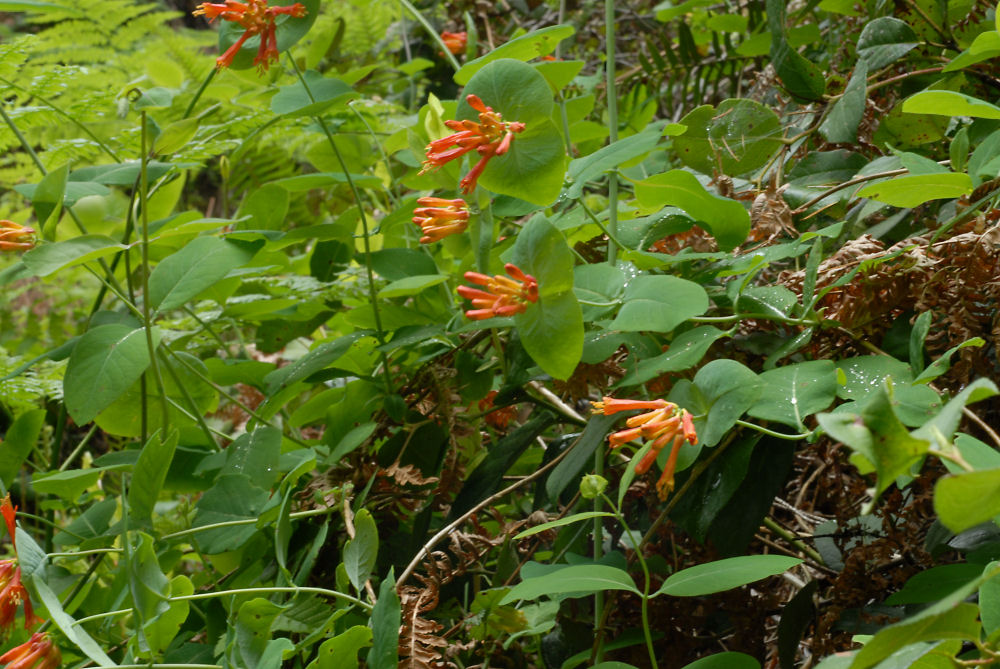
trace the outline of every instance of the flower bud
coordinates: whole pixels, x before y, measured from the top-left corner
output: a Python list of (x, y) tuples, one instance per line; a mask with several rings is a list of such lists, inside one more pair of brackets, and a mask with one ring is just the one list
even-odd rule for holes
[(596, 498), (602, 494), (608, 485), (608, 481), (604, 477), (594, 474), (583, 475), (580, 486), (580, 494), (585, 499), (592, 499)]

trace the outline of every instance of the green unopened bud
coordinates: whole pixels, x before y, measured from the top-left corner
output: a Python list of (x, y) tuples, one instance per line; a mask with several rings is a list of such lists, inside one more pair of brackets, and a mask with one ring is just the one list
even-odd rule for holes
[(594, 499), (603, 493), (609, 483), (604, 477), (594, 474), (583, 475), (580, 486), (580, 493), (583, 498), (588, 499)]

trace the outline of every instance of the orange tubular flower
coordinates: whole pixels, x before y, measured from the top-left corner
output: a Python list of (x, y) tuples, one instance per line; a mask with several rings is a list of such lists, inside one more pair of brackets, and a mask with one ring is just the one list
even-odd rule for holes
[(485, 287), (486, 291), (468, 286), (459, 286), (457, 292), (463, 297), (470, 300), (477, 309), (466, 311), (466, 317), (476, 321), (498, 316), (511, 316), (525, 311), (528, 303), (538, 302), (538, 284), (534, 277), (526, 274), (512, 263), (505, 264), (505, 270), (511, 278), (498, 275), (491, 277), (475, 272), (465, 272), (465, 279)]
[(462, 52), (466, 49), (467, 41), (467, 32), (451, 32), (443, 31), (440, 36), (442, 41), (451, 53), (456, 55)]
[(513, 406), (509, 406), (495, 409), (494, 401), (499, 392), (492, 390), (482, 399), (478, 401), (479, 411), (490, 412), (485, 414), (484, 418), (485, 422), (498, 430), (505, 430), (508, 426), (517, 416), (517, 409)]
[(53, 644), (48, 634), (35, 632), (28, 641), (12, 649), (0, 657), (0, 663), (5, 664), (5, 669), (56, 669), (61, 665), (62, 659), (58, 647)]
[[(0, 560), (0, 637), (6, 637), (15, 622), (18, 609), (24, 603), (25, 630), (42, 621), (34, 615), (29, 595), (21, 580), (21, 570), (17, 559)], [(16, 507), (11, 504), (9, 493), (0, 503), (0, 513), (3, 517), (16, 554)]]
[(505, 154), (509, 150), (514, 138), (514, 134), (523, 132), (526, 124), (519, 122), (504, 122), (500, 114), (484, 104), (478, 96), (471, 94), (466, 99), (469, 105), (479, 113), (479, 122), (451, 120), (443, 122), (448, 128), (457, 131), (453, 134), (430, 142), (426, 148), (426, 158), (419, 174), (426, 173), (474, 150), (480, 154), (480, 160), (460, 182), (462, 192), (468, 194), (475, 189), (477, 181), (492, 157)]
[(291, 5), (269, 7), (266, 0), (249, 0), (245, 3), (232, 0), (225, 0), (225, 3), (202, 3), (192, 14), (203, 15), (211, 21), (218, 18), (239, 24), (246, 32), (217, 59), (217, 68), (227, 67), (248, 39), (256, 35), (260, 36), (260, 44), (254, 62), (260, 73), (265, 72), (271, 63), (277, 62), (279, 58), (276, 37), (276, 17), (283, 14), (298, 18), (304, 17), (307, 11), (304, 5), (298, 2)]
[(418, 199), (417, 203), (423, 206), (414, 210), (413, 222), (421, 227), (423, 235), (419, 241), (424, 244), (438, 241), (447, 236), (463, 232), (468, 225), (469, 215), (468, 207), (465, 201), (461, 199), (450, 200), (436, 197), (424, 197)]
[(34, 238), (35, 230), (8, 220), (0, 220), (0, 251), (5, 251), (28, 250), (35, 246), (35, 242)]
[(667, 444), (671, 443), (671, 452), (656, 487), (660, 499), (665, 500), (674, 487), (673, 477), (681, 445), (686, 441), (694, 446), (698, 440), (691, 414), (674, 404), (661, 399), (649, 401), (637, 400), (622, 400), (604, 396), (602, 401), (593, 403), (593, 413), (608, 415), (630, 410), (643, 410), (647, 412), (630, 417), (626, 422), (626, 429), (610, 434), (609, 441), (613, 449), (639, 438), (650, 441), (650, 448), (637, 463), (635, 467), (636, 474), (643, 475), (649, 470)]

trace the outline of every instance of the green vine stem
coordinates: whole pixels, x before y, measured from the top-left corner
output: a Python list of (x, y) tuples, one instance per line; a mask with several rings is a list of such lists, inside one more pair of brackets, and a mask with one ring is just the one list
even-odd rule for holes
[(444, 43), (440, 36), (430, 24), (423, 16), (421, 12), (408, 0), (399, 0), (400, 4), (418, 21), (436, 43), (456, 72), (462, 67)]
[(614, 513), (615, 517), (625, 530), (634, 549), (634, 554), (638, 560), (644, 575), (644, 580), (641, 607), (641, 613), (644, 638), (651, 665), (655, 669), (659, 669), (654, 649), (648, 614), (648, 604), (650, 597), (651, 578), (648, 566), (641, 551), (641, 544), (636, 542), (636, 538), (619, 509), (607, 495), (602, 493), (600, 497)]
[(188, 118), (193, 112), (194, 108), (202, 95), (218, 71), (218, 67), (212, 67), (209, 73), (203, 81), (183, 114), (182, 119)]
[[(606, 60), (605, 66), (607, 106), (609, 131), (609, 144), (615, 143), (618, 138), (618, 125), (616, 76), (615, 23), (615, 0), (605, 0), (605, 26)], [(614, 237), (617, 233), (618, 199), (618, 179), (617, 168), (609, 172), (609, 193), (608, 198), (609, 216), (607, 233), (610, 239), (608, 244), (607, 255), (608, 262), (613, 265), (616, 261), (616, 247), (618, 243)]]
[[(161, 434), (166, 438), (169, 425), (169, 408), (165, 386), (160, 371), (152, 334), (152, 321), (149, 302), (149, 285), (148, 281), (150, 270), (149, 260), (148, 181), (148, 169), (149, 153), (147, 144), (148, 138), (147, 115), (144, 109), (141, 113), (141, 152), (139, 204), (141, 208), (141, 229), (142, 233), (141, 250), (141, 271), (143, 296), (142, 305), (143, 321), (148, 352), (150, 368), (160, 394), (160, 403), (162, 415)], [(144, 392), (141, 403), (146, 406), (147, 396)], [(145, 443), (147, 435), (143, 434), (141, 443)]]
[[(382, 366), (386, 393), (390, 396), (394, 394), (388, 357), (384, 349), (386, 340), (379, 309), (371, 258), (370, 230), (361, 195), (337, 146), (332, 133), (322, 116), (313, 117), (323, 130), (352, 192), (358, 211), (363, 230), (363, 240), (365, 259), (365, 266), (368, 282), (369, 298), (371, 302), (376, 333), (379, 344), (379, 354)], [(304, 90), (311, 101), (316, 101), (300, 69), (290, 53), (288, 59)]]
[[(164, 600), (168, 602), (183, 601), (194, 601), (236, 595), (268, 594), (287, 593), (295, 595), (302, 594), (314, 594), (343, 600), (360, 608), (370, 614), (373, 608), (370, 604), (348, 594), (319, 587), (276, 586), (274, 587), (261, 587), (227, 590), (169, 597)], [(89, 622), (128, 614), (134, 611), (130, 608), (103, 612), (75, 620), (74, 627)], [(144, 667), (149, 665), (138, 665)]]

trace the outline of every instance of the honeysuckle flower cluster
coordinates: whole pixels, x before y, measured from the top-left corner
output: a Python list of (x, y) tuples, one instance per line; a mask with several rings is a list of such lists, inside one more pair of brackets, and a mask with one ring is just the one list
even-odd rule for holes
[(299, 2), (286, 6), (268, 6), (267, 0), (248, 0), (244, 3), (233, 0), (225, 0), (225, 3), (202, 3), (192, 14), (197, 15), (204, 15), (211, 21), (218, 18), (239, 24), (246, 32), (216, 60), (217, 68), (228, 67), (245, 42), (255, 35), (260, 35), (260, 45), (254, 62), (260, 73), (266, 72), (271, 63), (276, 63), (279, 59), (276, 36), (276, 20), (279, 15), (287, 15), (297, 18), (303, 18), (307, 12), (306, 7)]
[(505, 265), (505, 270), (509, 277), (498, 275), (492, 277), (476, 272), (465, 272), (465, 279), (486, 288), (484, 290), (468, 286), (459, 286), (457, 292), (463, 297), (472, 301), (473, 306), (477, 308), (465, 312), (466, 317), (473, 320), (481, 320), (499, 316), (509, 316), (526, 311), (528, 303), (538, 302), (538, 283), (534, 277), (526, 274), (515, 265), (509, 263)]
[[(42, 622), (33, 612), (30, 597), (21, 580), (21, 569), (17, 557), (13, 559), (0, 560), (0, 636), (6, 638), (15, 623), (18, 610), (23, 605), (26, 630)], [(35, 632), (28, 641), (12, 649), (0, 657), (0, 663), (7, 669), (54, 669), (61, 664), (61, 653), (47, 634)], [(12, 505), (8, 494), (0, 503), (0, 510), (16, 554), (16, 507)]]
[(35, 243), (34, 237), (35, 233), (35, 229), (7, 220), (0, 220), (0, 251), (11, 251), (28, 250), (34, 247)]
[(423, 244), (437, 242), (447, 236), (463, 232), (467, 228), (469, 217), (468, 205), (461, 199), (447, 199), (435, 197), (422, 197), (417, 200), (417, 204), (423, 205), (415, 209), (412, 221), (420, 227), (423, 234), (419, 242)]
[(466, 49), (467, 41), (467, 32), (453, 32), (443, 31), (440, 36), (442, 41), (451, 53), (456, 55), (461, 53)]
[(48, 634), (35, 632), (28, 641), (12, 649), (0, 657), (0, 664), (5, 664), (4, 669), (57, 669), (61, 664), (61, 653)]
[(666, 400), (632, 400), (604, 397), (602, 402), (592, 402), (594, 414), (612, 415), (622, 411), (641, 410), (646, 412), (630, 417), (626, 422), (626, 429), (613, 433), (609, 438), (612, 449), (640, 438), (650, 442), (650, 448), (635, 466), (636, 475), (644, 475), (656, 460), (659, 454), (668, 443), (672, 443), (670, 455), (655, 488), (661, 500), (665, 500), (674, 487), (674, 472), (681, 445), (686, 441), (694, 446), (698, 440), (691, 413)]
[(479, 122), (468, 120), (448, 120), (443, 123), (450, 129), (458, 131), (453, 134), (430, 142), (426, 148), (426, 157), (420, 174), (424, 174), (466, 154), (474, 149), (480, 156), (480, 160), (460, 182), (460, 188), (463, 193), (469, 194), (475, 189), (477, 181), (491, 158), (505, 154), (510, 148), (515, 134), (523, 132), (525, 124), (517, 121), (509, 122), (504, 121), (499, 113), (488, 107), (477, 95), (471, 94), (465, 97), (469, 105), (479, 113)]

